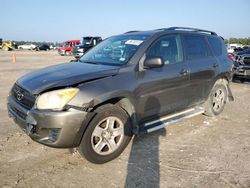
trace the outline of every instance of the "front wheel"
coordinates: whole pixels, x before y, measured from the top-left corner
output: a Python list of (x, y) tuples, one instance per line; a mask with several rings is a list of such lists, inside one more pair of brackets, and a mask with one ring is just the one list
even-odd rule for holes
[(71, 54), (71, 52), (70, 51), (66, 51), (65, 54), (66, 56), (70, 56)]
[(211, 116), (215, 116), (220, 114), (223, 110), (227, 100), (228, 96), (228, 92), (225, 84), (219, 83), (220, 84), (215, 84), (205, 104), (205, 115)]
[(132, 129), (130, 119), (127, 113), (123, 109), (118, 106), (112, 105), (106, 105), (99, 107), (96, 111), (96, 115), (93, 119), (89, 124), (87, 129), (82, 139), (81, 143), (79, 147), (80, 154), (88, 160), (93, 163), (101, 164), (112, 160), (120, 155), (125, 148), (129, 142), (132, 136)]
[(243, 83), (244, 83), (246, 79), (244, 78), (240, 78), (240, 82)]

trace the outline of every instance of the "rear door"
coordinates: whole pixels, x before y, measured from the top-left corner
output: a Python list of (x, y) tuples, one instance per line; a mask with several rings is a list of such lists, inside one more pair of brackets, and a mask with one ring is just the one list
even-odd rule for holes
[(187, 63), (190, 71), (190, 87), (193, 89), (190, 91), (192, 94), (189, 103), (190, 106), (198, 104), (204, 101), (208, 95), (214, 80), (217, 74), (219, 65), (217, 59), (213, 56), (206, 39), (204, 35), (197, 34), (185, 34), (184, 33), (183, 38), (185, 57)]
[(139, 79), (138, 77), (139, 85), (136, 92), (138, 100), (140, 107), (141, 116), (144, 118), (148, 118), (152, 116), (158, 116), (162, 114), (170, 113), (183, 108), (187, 105), (188, 97), (186, 91), (189, 84), (189, 77), (188, 68), (186, 64), (183, 59), (182, 47), (180, 37), (179, 35), (168, 35), (161, 37), (157, 40), (149, 47), (145, 53), (145, 58), (151, 58), (158, 57), (162, 58), (165, 64), (163, 67), (146, 69), (146, 70), (139, 72)]

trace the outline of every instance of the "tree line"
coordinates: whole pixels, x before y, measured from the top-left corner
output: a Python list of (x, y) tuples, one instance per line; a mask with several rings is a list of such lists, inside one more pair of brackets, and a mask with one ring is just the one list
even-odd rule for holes
[(62, 43), (56, 42), (50, 42), (42, 41), (44, 42), (30, 41), (13, 41), (17, 46), (29, 43), (31, 43), (38, 46), (44, 44), (53, 45), (54, 46), (58, 46), (62, 45)]
[(250, 45), (250, 37), (246, 38), (233, 38), (225, 39), (225, 43), (227, 43), (228, 44), (229, 43), (231, 44), (235, 43), (245, 45)]

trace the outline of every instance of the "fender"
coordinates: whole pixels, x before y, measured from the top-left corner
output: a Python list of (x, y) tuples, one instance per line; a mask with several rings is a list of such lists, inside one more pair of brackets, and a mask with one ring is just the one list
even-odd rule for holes
[[(91, 120), (95, 117), (96, 113), (95, 114), (95, 109), (104, 104), (104, 103), (117, 102), (119, 106), (125, 110), (131, 118), (133, 129), (133, 133), (138, 135), (139, 131), (139, 126), (137, 122), (137, 118), (136, 111), (137, 103), (135, 98), (131, 92), (127, 91), (116, 91), (118, 92), (110, 93), (106, 93), (97, 97), (93, 99), (88, 103), (83, 104), (89, 109), (89, 111), (84, 121), (83, 122), (81, 127), (77, 134), (77, 135), (74, 141), (74, 146), (77, 147), (79, 146), (83, 136)], [(126, 104), (125, 100), (129, 102), (129, 105), (126, 105)]]

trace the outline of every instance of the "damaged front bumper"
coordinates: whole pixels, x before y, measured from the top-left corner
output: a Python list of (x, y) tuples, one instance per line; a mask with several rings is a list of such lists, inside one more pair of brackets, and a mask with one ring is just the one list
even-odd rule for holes
[(7, 104), (9, 116), (18, 124), (21, 129), (25, 132), (35, 141), (48, 146), (59, 148), (70, 148), (79, 146), (80, 140), (82, 135), (82, 131), (83, 123), (86, 118), (88, 112), (83, 111), (71, 108), (65, 111), (41, 111), (34, 109), (28, 110), (19, 104), (10, 96), (8, 99), (8, 104)]

